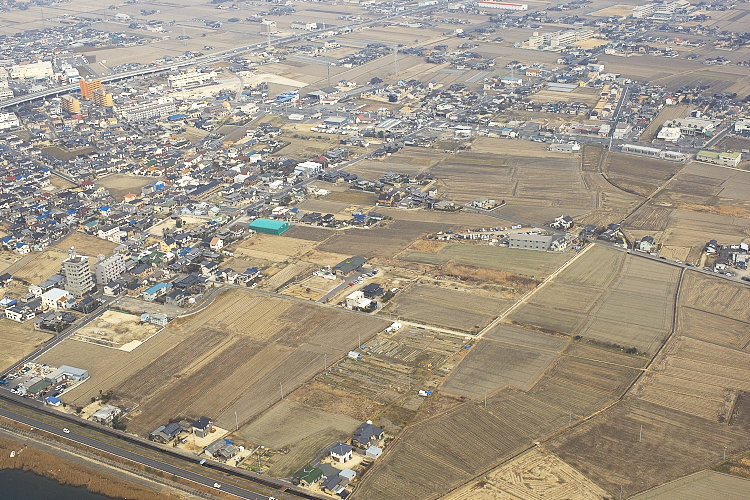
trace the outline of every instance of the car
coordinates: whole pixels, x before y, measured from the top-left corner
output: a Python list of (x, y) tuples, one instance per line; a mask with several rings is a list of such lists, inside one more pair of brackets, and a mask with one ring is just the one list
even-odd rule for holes
[(221, 488), (221, 484), (216, 482), (213, 485), (214, 488), (219, 489)]
[(355, 284), (355, 282), (349, 282), (348, 286), (354, 286)]
[(62, 431), (67, 434), (71, 433), (69, 432), (71, 431), (67, 428), (63, 428)]

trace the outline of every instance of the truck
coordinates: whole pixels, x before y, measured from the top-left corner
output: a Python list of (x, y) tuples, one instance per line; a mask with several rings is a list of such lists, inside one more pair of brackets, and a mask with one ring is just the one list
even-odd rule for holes
[(347, 357), (348, 355), (348, 358), (356, 360), (362, 360), (362, 354), (356, 351), (349, 351)]

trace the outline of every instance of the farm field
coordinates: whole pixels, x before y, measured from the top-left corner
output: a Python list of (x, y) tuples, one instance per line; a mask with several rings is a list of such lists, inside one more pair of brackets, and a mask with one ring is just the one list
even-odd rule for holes
[(399, 293), (389, 303), (386, 310), (397, 317), (433, 325), (457, 329), (469, 332), (478, 332), (484, 326), (494, 319), (504, 308), (510, 305), (510, 301), (482, 295), (426, 285), (416, 285)]
[(685, 292), (681, 297), (681, 306), (710, 311), (711, 313), (743, 322), (750, 322), (750, 311), (744, 306), (750, 298), (750, 288), (741, 283), (736, 283), (695, 272), (687, 272), (685, 278)]
[(147, 185), (157, 180), (157, 177), (147, 176), (140, 176), (121, 174), (112, 174), (96, 179), (96, 183), (106, 188), (115, 199), (122, 200), (125, 195), (129, 193), (134, 193), (139, 194), (142, 187)]
[(279, 402), (261, 416), (239, 430), (236, 434), (244, 440), (251, 447), (264, 446), (271, 449), (289, 449), (288, 453), (274, 455), (270, 462), (269, 474), (274, 477), (289, 477), (304, 466), (327, 447), (339, 441), (346, 441), (361, 422), (348, 416), (331, 413), (320, 409), (307, 407), (296, 402), (285, 400)]
[(750, 480), (714, 471), (705, 470), (680, 478), (634, 496), (631, 500), (670, 500), (676, 498), (687, 500), (700, 500), (711, 497), (727, 500), (742, 500), (747, 497), (747, 493), (750, 489)]
[[(637, 257), (627, 255), (619, 251), (602, 247), (594, 247), (589, 253), (569, 267), (529, 301), (511, 314), (511, 321), (571, 335), (580, 335), (586, 339), (606, 344), (633, 347), (642, 352), (655, 352), (672, 327), (673, 304), (679, 273), (677, 268)], [(632, 310), (637, 310), (641, 313), (634, 317)]]
[[(235, 410), (241, 423), (246, 422), (278, 401), (280, 383), (288, 393), (323, 370), (325, 354), (332, 361), (357, 345), (357, 334), (366, 340), (389, 323), (373, 317), (265, 296), (249, 291), (236, 289), (226, 292), (207, 309), (187, 319), (175, 319), (167, 328), (130, 354), (68, 340), (47, 353), (44, 358), (60, 364), (67, 363), (90, 369), (92, 377), (90, 381), (66, 395), (70, 403), (81, 404), (99, 389), (110, 390), (122, 401), (139, 407), (129, 420), (129, 427), (142, 435), (177, 415), (188, 416), (211, 415), (220, 427), (230, 428), (235, 424)], [(102, 354), (90, 359), (95, 351)], [(71, 342), (77, 346), (70, 350)]]
[(606, 169), (608, 178), (623, 190), (635, 193), (641, 196), (648, 196), (682, 168), (682, 163), (646, 158), (620, 153), (611, 152), (607, 157)]
[(464, 203), (482, 197), (506, 201), (508, 205), (501, 210), (500, 214), (507, 213), (511, 216), (517, 215), (517, 210), (522, 210), (526, 219), (540, 225), (564, 212), (576, 216), (596, 208), (596, 194), (588, 190), (580, 171), (580, 160), (575, 156), (534, 158), (526, 156), (514, 156), (485, 153), (465, 152), (460, 155), (449, 157), (429, 170), (438, 178), (438, 186), (450, 200)]
[(67, 252), (69, 248), (74, 247), (81, 254), (90, 256), (94, 263), (99, 253), (107, 256), (111, 254), (118, 245), (115, 243), (78, 231), (73, 233), (55, 245), (54, 248)]
[(464, 338), (423, 329), (406, 327), (393, 334), (381, 333), (366, 343), (362, 350), (363, 356), (362, 360), (345, 359), (316, 378), (317, 389), (315, 395), (303, 397), (305, 404), (326, 409), (337, 408), (337, 412), (353, 416), (361, 420), (375, 418), (384, 423), (390, 432), (395, 432), (411, 422), (423, 405), (439, 395), (427, 399), (418, 396), (418, 390), (434, 389), (464, 354)]
[(639, 398), (710, 420), (721, 422), (729, 421), (736, 398), (741, 391), (750, 391), (750, 353), (740, 351), (687, 337), (678, 337), (673, 340), (668, 347), (655, 361), (652, 371), (642, 378), (633, 392)]
[(301, 225), (294, 225), (283, 235), (292, 238), (317, 242), (323, 241), (333, 235), (336, 231), (324, 228)]
[(447, 229), (443, 224), (396, 220), (383, 227), (378, 227), (370, 229), (350, 229), (340, 232), (318, 245), (317, 250), (347, 255), (363, 255), (369, 258), (378, 258), (387, 259), (407, 247), (411, 242), (427, 233), (432, 233)]
[(514, 390), (505, 390), (488, 399), (486, 405), (472, 402), (464, 404), (444, 414), (408, 428), (363, 478), (358, 494), (360, 498), (398, 499), (403, 497), (403, 492), (409, 491), (412, 499), (433, 498), (472, 479), (476, 475), (492, 468), (499, 462), (512, 456), (552, 430), (566, 424), (569, 418), (563, 411), (533, 397)]
[(528, 331), (507, 325), (498, 325), (488, 332), (472, 348), (469, 353), (453, 371), (442, 386), (441, 390), (451, 394), (468, 397), (477, 400), (483, 399), (487, 395), (491, 396), (499, 390), (510, 387), (526, 391), (533, 386), (566, 345), (566, 339)]
[(0, 371), (7, 369), (47, 341), (54, 336), (50, 333), (44, 332), (33, 328), (33, 321), (29, 321), (25, 323), (20, 323), (7, 319), (3, 317), (0, 321), (0, 341), (3, 347), (0, 353)]
[(630, 216), (624, 226), (650, 234), (667, 249), (681, 249), (688, 256), (685, 260), (696, 263), (706, 242), (711, 239), (724, 243), (743, 241), (750, 238), (750, 188), (750, 173), (696, 163), (692, 163), (685, 166), (668, 186), (653, 199)]
[(282, 262), (294, 257), (298, 257), (310, 250), (316, 245), (315, 241), (304, 239), (273, 235), (263, 234), (255, 234), (250, 238), (242, 240), (233, 251), (236, 257), (258, 258), (274, 262)]
[(280, 293), (287, 295), (315, 301), (320, 299), (340, 284), (340, 280), (331, 280), (317, 276), (311, 276), (295, 284), (285, 287)]
[[(648, 402), (636, 400), (631, 398), (617, 404), (605, 412), (550, 440), (547, 445), (556, 455), (603, 488), (612, 496), (617, 496), (622, 488), (624, 498), (695, 471), (707, 468), (721, 461), (723, 450), (727, 446), (727, 455), (745, 449), (750, 430), (714, 422)], [(641, 425), (643, 426), (643, 440), (639, 441)]]
[(76, 331), (70, 338), (97, 344), (107, 347), (129, 351), (135, 348), (161, 328), (157, 325), (149, 323), (141, 323), (139, 316), (111, 310), (107, 310), (100, 316), (83, 328)]
[(497, 247), (486, 245), (478, 245), (457, 243), (449, 244), (436, 253), (430, 252), (407, 251), (399, 255), (399, 259), (409, 261), (435, 265), (442, 265), (452, 263), (464, 264), (482, 268), (486, 268), (528, 277), (539, 280), (544, 278), (562, 265), (562, 264), (573, 255), (568, 253), (545, 252)]
[(607, 493), (579, 472), (548, 451), (541, 448), (534, 448), (508, 463), (490, 472), (480, 481), (474, 482), (446, 496), (445, 500), (485, 500), (543, 498), (553, 500), (575, 499), (580, 500), (600, 500), (606, 497)]

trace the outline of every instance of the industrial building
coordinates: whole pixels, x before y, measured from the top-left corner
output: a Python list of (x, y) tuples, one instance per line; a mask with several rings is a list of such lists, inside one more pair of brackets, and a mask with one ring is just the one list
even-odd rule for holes
[(564, 251), (567, 247), (567, 239), (563, 236), (559, 236), (548, 234), (532, 234), (527, 233), (523, 234), (514, 234), (509, 237), (508, 244), (509, 248), (524, 249), (544, 251)]
[(11, 67), (10, 74), (11, 78), (16, 79), (41, 79), (51, 77), (54, 75), (54, 71), (51, 61), (39, 61), (39, 62), (14, 65)]
[(285, 221), (280, 221), (260, 218), (252, 222), (249, 227), (250, 229), (259, 233), (267, 234), (280, 235), (290, 229), (290, 224)]

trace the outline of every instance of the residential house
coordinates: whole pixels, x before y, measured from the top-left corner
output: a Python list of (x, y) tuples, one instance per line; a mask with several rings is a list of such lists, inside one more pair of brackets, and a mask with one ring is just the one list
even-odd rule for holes
[(337, 462), (341, 463), (345, 463), (353, 458), (353, 446), (343, 443), (338, 443), (329, 450), (329, 456)]
[(93, 414), (91, 418), (95, 421), (105, 425), (111, 425), (114, 419), (122, 413), (122, 411), (119, 407), (112, 405), (107, 404)]
[(202, 416), (193, 423), (192, 426), (193, 433), (200, 438), (204, 438), (208, 436), (213, 428), (213, 423), (211, 419), (207, 417)]
[(380, 442), (384, 436), (384, 429), (374, 425), (370, 420), (365, 423), (361, 424), (355, 432), (352, 439), (352, 443), (363, 448), (367, 448), (372, 445)]

